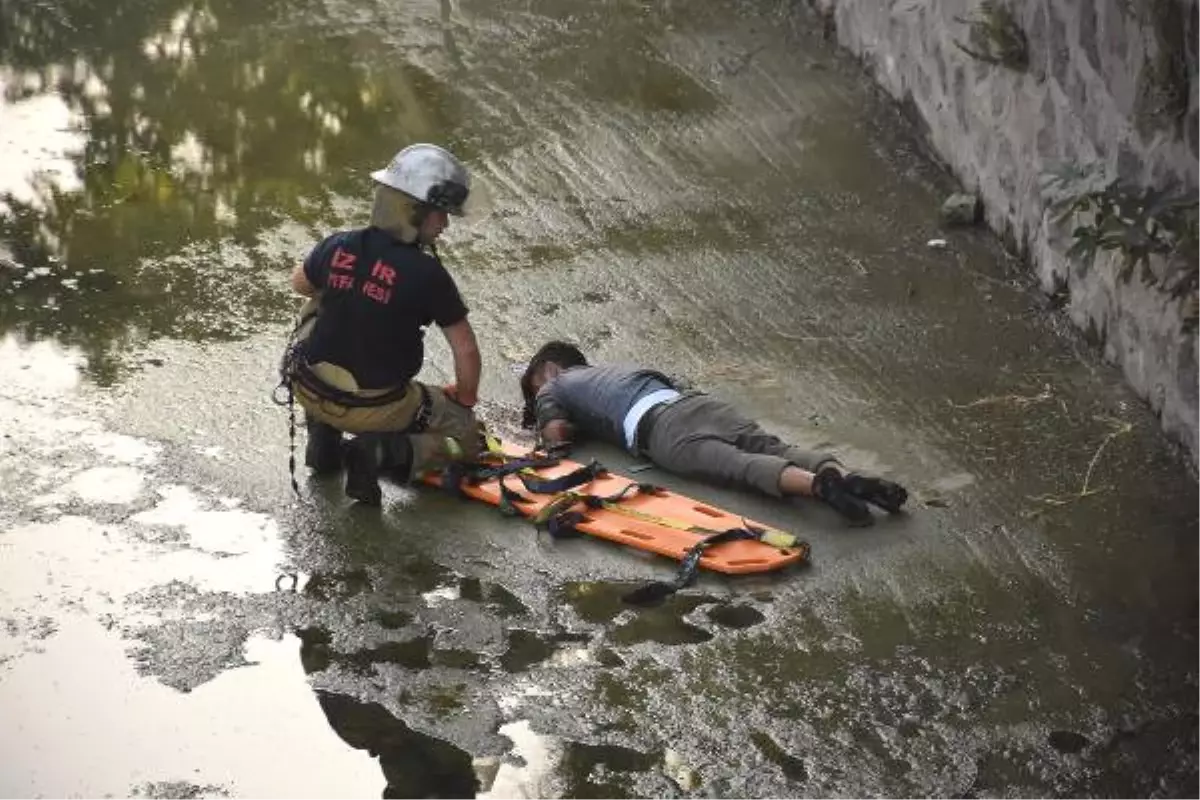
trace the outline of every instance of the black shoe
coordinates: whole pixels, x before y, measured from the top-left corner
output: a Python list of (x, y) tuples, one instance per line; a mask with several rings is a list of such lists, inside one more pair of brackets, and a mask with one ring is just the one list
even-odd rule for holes
[(850, 493), (845, 479), (836, 469), (828, 468), (818, 472), (813, 481), (813, 490), (814, 496), (836, 510), (852, 527), (864, 527), (874, 524), (874, 518), (866, 502)]
[(881, 478), (864, 476), (854, 473), (849, 473), (843, 477), (846, 489), (850, 494), (867, 502), (872, 503), (891, 514), (899, 513), (908, 498), (907, 490), (902, 486), (894, 482)]
[(384, 434), (382, 441), (382, 462), (379, 467), (383, 474), (395, 483), (403, 485), (411, 482), (414, 455), (411, 438), (406, 434)]
[(305, 465), (318, 475), (327, 475), (338, 471), (342, 465), (342, 432), (332, 426), (313, 420), (305, 420), (307, 439), (305, 450)]
[(344, 451), (344, 459), (346, 471), (345, 494), (364, 505), (375, 506), (381, 505), (382, 493), (379, 483), (379, 468), (377, 452), (377, 440), (373, 437), (358, 436), (346, 444)]

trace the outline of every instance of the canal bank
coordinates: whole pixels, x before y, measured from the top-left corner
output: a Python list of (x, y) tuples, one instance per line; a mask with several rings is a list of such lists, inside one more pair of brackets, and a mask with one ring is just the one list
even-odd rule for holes
[[(1133, 4), (1111, 0), (1069, 5), (1053, 0), (1009, 0), (995, 3), (897, 0), (805, 0), (796, 7), (805, 24), (823, 24), (826, 34), (859, 58), (867, 72), (919, 127), (931, 151), (982, 204), (982, 216), (1033, 268), (1044, 291), (1123, 374), (1195, 465), (1198, 443), (1195, 212), (1167, 206), (1172, 199), (1195, 199), (1197, 187), (1197, 4), (1192, 0)], [(1070, 254), (1079, 229), (1086, 235), (1106, 235), (1116, 248), (1091, 256)], [(1120, 204), (1137, 222), (1098, 224), (1094, 213)], [(1133, 269), (1128, 263), (1140, 247), (1167, 250), (1178, 245), (1178, 254), (1157, 252)], [(1059, 221), (1065, 204), (1086, 197), (1093, 202), (1084, 212)], [(1158, 225), (1157, 242), (1148, 242), (1144, 230)]]

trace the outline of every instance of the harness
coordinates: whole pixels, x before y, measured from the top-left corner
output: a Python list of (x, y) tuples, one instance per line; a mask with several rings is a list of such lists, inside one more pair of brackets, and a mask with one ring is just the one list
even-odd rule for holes
[[(313, 373), (306, 360), (302, 341), (297, 341), (297, 335), (305, 324), (317, 316), (316, 310), (300, 317), (289, 336), (279, 368), (280, 381), (272, 392), (272, 400), (277, 405), (287, 407), (289, 415), (289, 457), (288, 464), (291, 487), (296, 496), (303, 500), (295, 475), (296, 426), (294, 382), (322, 401), (327, 401), (348, 408), (376, 408), (398, 401), (407, 395), (409, 387), (404, 385), (377, 395), (363, 396), (342, 390), (328, 384)], [(412, 422), (397, 434), (416, 434), (426, 430), (432, 418), (432, 400), (427, 387), (418, 383), (421, 395), (420, 402)]]
[[(716, 530), (623, 505), (622, 501), (640, 494), (657, 494), (665, 490), (652, 483), (630, 483), (615, 494), (601, 495), (576, 490), (608, 472), (595, 460), (567, 474), (551, 479), (540, 478), (534, 470), (562, 463), (560, 458), (532, 453), (517, 457), (508, 456), (494, 437), (485, 435), (486, 448), (483, 458), (475, 463), (454, 465), (442, 472), (442, 489), (462, 498), (462, 483), (475, 484), (497, 478), (502, 499), (497, 508), (503, 515), (526, 517), (538, 531), (545, 530), (554, 539), (579, 536), (578, 524), (584, 520), (585, 513), (575, 508), (601, 509), (646, 522), (698, 534), (702, 537), (687, 550), (672, 582), (652, 581), (625, 594), (622, 599), (631, 605), (646, 606), (655, 605), (696, 581), (701, 558), (708, 549), (729, 541), (754, 540), (781, 549), (799, 549), (807, 555), (809, 544), (786, 532), (755, 526), (743, 521), (743, 527)], [(508, 485), (506, 481), (514, 475), (527, 493), (555, 495), (550, 503), (530, 517), (519, 506), (531, 500)]]
[[(349, 408), (370, 408), (384, 406), (402, 399), (407, 394), (408, 386), (398, 387), (380, 394), (364, 397), (329, 385), (312, 372), (305, 357), (303, 342), (298, 339), (301, 329), (319, 315), (319, 304), (314, 304), (313, 310), (300, 316), (289, 335), (278, 370), (280, 380), (270, 396), (277, 406), (287, 406), (289, 417), (289, 454), (288, 465), (291, 487), (295, 495), (303, 501), (295, 475), (296, 423), (293, 383), (298, 384), (318, 399)], [(419, 384), (421, 395), (419, 406), (411, 424), (396, 434), (416, 434), (427, 430), (432, 418), (432, 401), (427, 387)], [(442, 264), (437, 248), (432, 242), (425, 245), (437, 263)], [(420, 249), (419, 243), (411, 243), (416, 247)]]

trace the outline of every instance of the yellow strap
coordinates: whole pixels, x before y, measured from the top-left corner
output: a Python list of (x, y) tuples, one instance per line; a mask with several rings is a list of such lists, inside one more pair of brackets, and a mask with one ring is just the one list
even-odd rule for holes
[[(621, 505), (620, 502), (606, 502), (602, 504), (605, 509), (616, 513), (674, 529), (709, 535), (719, 533), (719, 531), (660, 516), (647, 512)], [(759, 540), (766, 544), (781, 549), (786, 549), (796, 546), (797, 537), (792, 534), (775, 529), (763, 528), (763, 532)]]

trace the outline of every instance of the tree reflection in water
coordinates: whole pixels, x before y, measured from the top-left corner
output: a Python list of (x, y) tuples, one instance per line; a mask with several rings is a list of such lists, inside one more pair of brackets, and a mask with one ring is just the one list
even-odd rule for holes
[[(303, 253), (310, 239), (347, 220), (334, 206), (339, 195), (350, 196), (360, 209), (368, 189), (364, 174), (404, 143), (421, 138), (453, 142), (454, 105), (432, 77), (387, 55), (367, 37), (320, 28), (314, 0), (62, 0), (33, 0), (0, 4), (0, 80), (9, 109), (35, 98), (61, 97), (81, 143), (69, 156), (72, 180), (36, 175), (24, 192), (0, 184), (0, 255), (7, 249), (23, 269), (0, 269), (0, 334), (13, 330), (31, 339), (52, 336), (85, 350), (94, 377), (111, 379), (123, 345), (148, 335), (200, 339), (241, 335), (266, 321), (284, 319), (293, 311), (285, 290), (286, 264)], [(263, 232), (289, 221), (302, 225), (283, 246), (264, 243)], [(28, 163), (30, 176), (43, 165)]]

